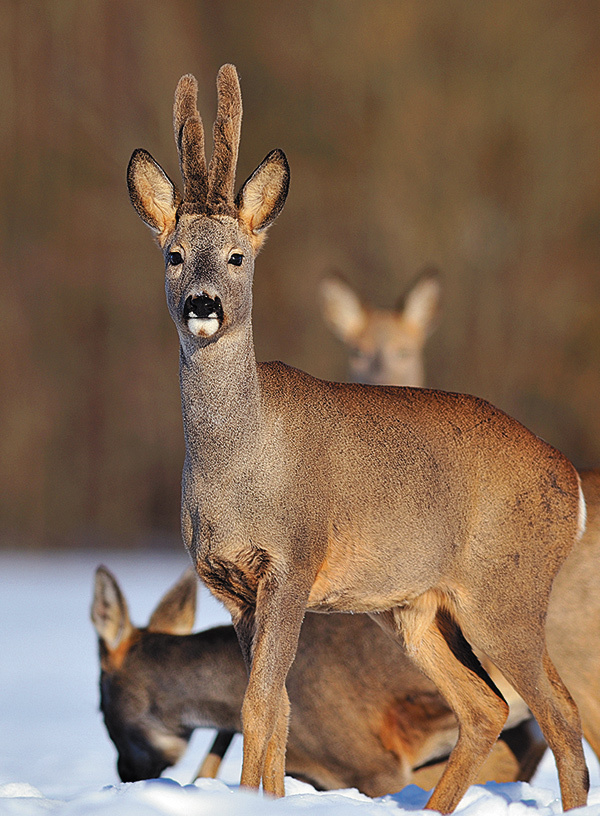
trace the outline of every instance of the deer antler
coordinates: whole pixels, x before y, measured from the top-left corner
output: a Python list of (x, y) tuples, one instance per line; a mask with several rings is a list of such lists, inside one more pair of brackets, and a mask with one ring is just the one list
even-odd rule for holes
[(217, 115), (214, 126), (214, 148), (208, 171), (208, 183), (207, 212), (235, 216), (234, 190), (235, 176), (241, 130), (242, 104), (239, 80), (235, 66), (227, 64), (220, 68), (217, 78), (218, 102)]
[(183, 206), (187, 211), (235, 215), (234, 187), (241, 128), (242, 107), (241, 94), (237, 72), (233, 65), (225, 64), (219, 71), (217, 78), (218, 104), (214, 130), (214, 149), (207, 173), (204, 145), (204, 130), (197, 106), (198, 83), (192, 74), (182, 76), (176, 88), (173, 117), (175, 138), (184, 185)]
[(198, 83), (193, 75), (188, 74), (181, 77), (176, 89), (173, 114), (175, 142), (177, 147), (181, 171), (184, 182), (184, 202), (199, 204), (204, 211), (206, 204), (208, 182), (204, 146), (204, 134), (202, 121), (197, 108)]

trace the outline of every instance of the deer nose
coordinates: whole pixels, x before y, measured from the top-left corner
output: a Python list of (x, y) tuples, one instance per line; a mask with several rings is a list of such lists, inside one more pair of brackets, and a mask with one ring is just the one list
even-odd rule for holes
[(224, 314), (221, 300), (218, 296), (212, 297), (205, 292), (191, 294), (185, 299), (183, 310), (183, 319), (189, 331), (196, 337), (206, 339), (211, 337), (217, 333), (223, 324)]
[(213, 298), (204, 292), (190, 295), (185, 300), (183, 311), (183, 316), (186, 321), (192, 319), (204, 319), (215, 318), (221, 322), (223, 317), (223, 310), (221, 300), (217, 295)]

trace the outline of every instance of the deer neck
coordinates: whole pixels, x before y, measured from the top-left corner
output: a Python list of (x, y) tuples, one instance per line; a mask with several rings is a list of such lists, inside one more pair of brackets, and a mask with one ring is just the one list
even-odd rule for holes
[(201, 468), (209, 467), (214, 475), (215, 463), (226, 463), (248, 448), (248, 441), (259, 434), (261, 425), (261, 398), (257, 366), (254, 351), (251, 325), (242, 331), (225, 334), (217, 342), (189, 349), (182, 343), (180, 347), (180, 379), (183, 421), (188, 463)]
[(170, 712), (169, 719), (175, 719), (190, 727), (213, 727), (240, 730), (240, 713), (247, 680), (247, 676), (236, 635), (232, 626), (222, 626), (188, 636), (173, 639), (168, 659), (161, 661), (159, 682), (164, 684), (164, 672), (171, 670), (170, 684), (174, 693), (163, 699), (163, 703)]

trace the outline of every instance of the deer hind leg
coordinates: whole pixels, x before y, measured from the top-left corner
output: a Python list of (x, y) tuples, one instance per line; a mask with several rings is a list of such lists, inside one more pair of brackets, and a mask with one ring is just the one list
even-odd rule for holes
[(522, 660), (516, 661), (511, 653), (493, 654), (488, 652), (490, 659), (494, 662), (525, 701), (534, 715), (547, 742), (554, 755), (557, 767), (564, 810), (586, 805), (589, 786), (589, 776), (583, 752), (581, 723), (576, 705), (557, 672), (545, 648), (543, 630), (537, 639), (529, 639), (524, 650), (519, 650)]
[(407, 652), (416, 665), (433, 681), (456, 715), (459, 725), (459, 736), (445, 769), (427, 804), (427, 808), (446, 813), (453, 811), (470, 785), (475, 781), (478, 770), (490, 752), (507, 718), (508, 706), (477, 660), (454, 620), (439, 604), (441, 598), (435, 593), (426, 593), (408, 607), (394, 609), (383, 622), (384, 628), (389, 628), (390, 619), (397, 634), (402, 635)]
[[(544, 737), (556, 760), (564, 810), (586, 805), (589, 778), (583, 752), (581, 723), (576, 705), (559, 676), (547, 652), (545, 642), (545, 616), (539, 612), (547, 601), (543, 587), (544, 575), (539, 573), (537, 583), (527, 583), (524, 592), (513, 592), (518, 582), (507, 582), (513, 594), (502, 603), (494, 605), (488, 604), (484, 586), (479, 588), (478, 597), (485, 600), (473, 603), (463, 596), (457, 608), (457, 616), (468, 638), (489, 657), (525, 702), (536, 719)], [(512, 617), (510, 621), (505, 617), (508, 609)]]

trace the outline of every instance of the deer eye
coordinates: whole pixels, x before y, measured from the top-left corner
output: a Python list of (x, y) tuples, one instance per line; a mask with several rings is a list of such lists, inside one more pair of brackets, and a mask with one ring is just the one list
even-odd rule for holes
[(244, 257), (241, 253), (234, 252), (230, 256), (227, 263), (237, 266), (241, 266), (243, 261)]
[(183, 258), (180, 252), (176, 251), (173, 251), (168, 253), (167, 257), (168, 263), (175, 266), (183, 263)]

